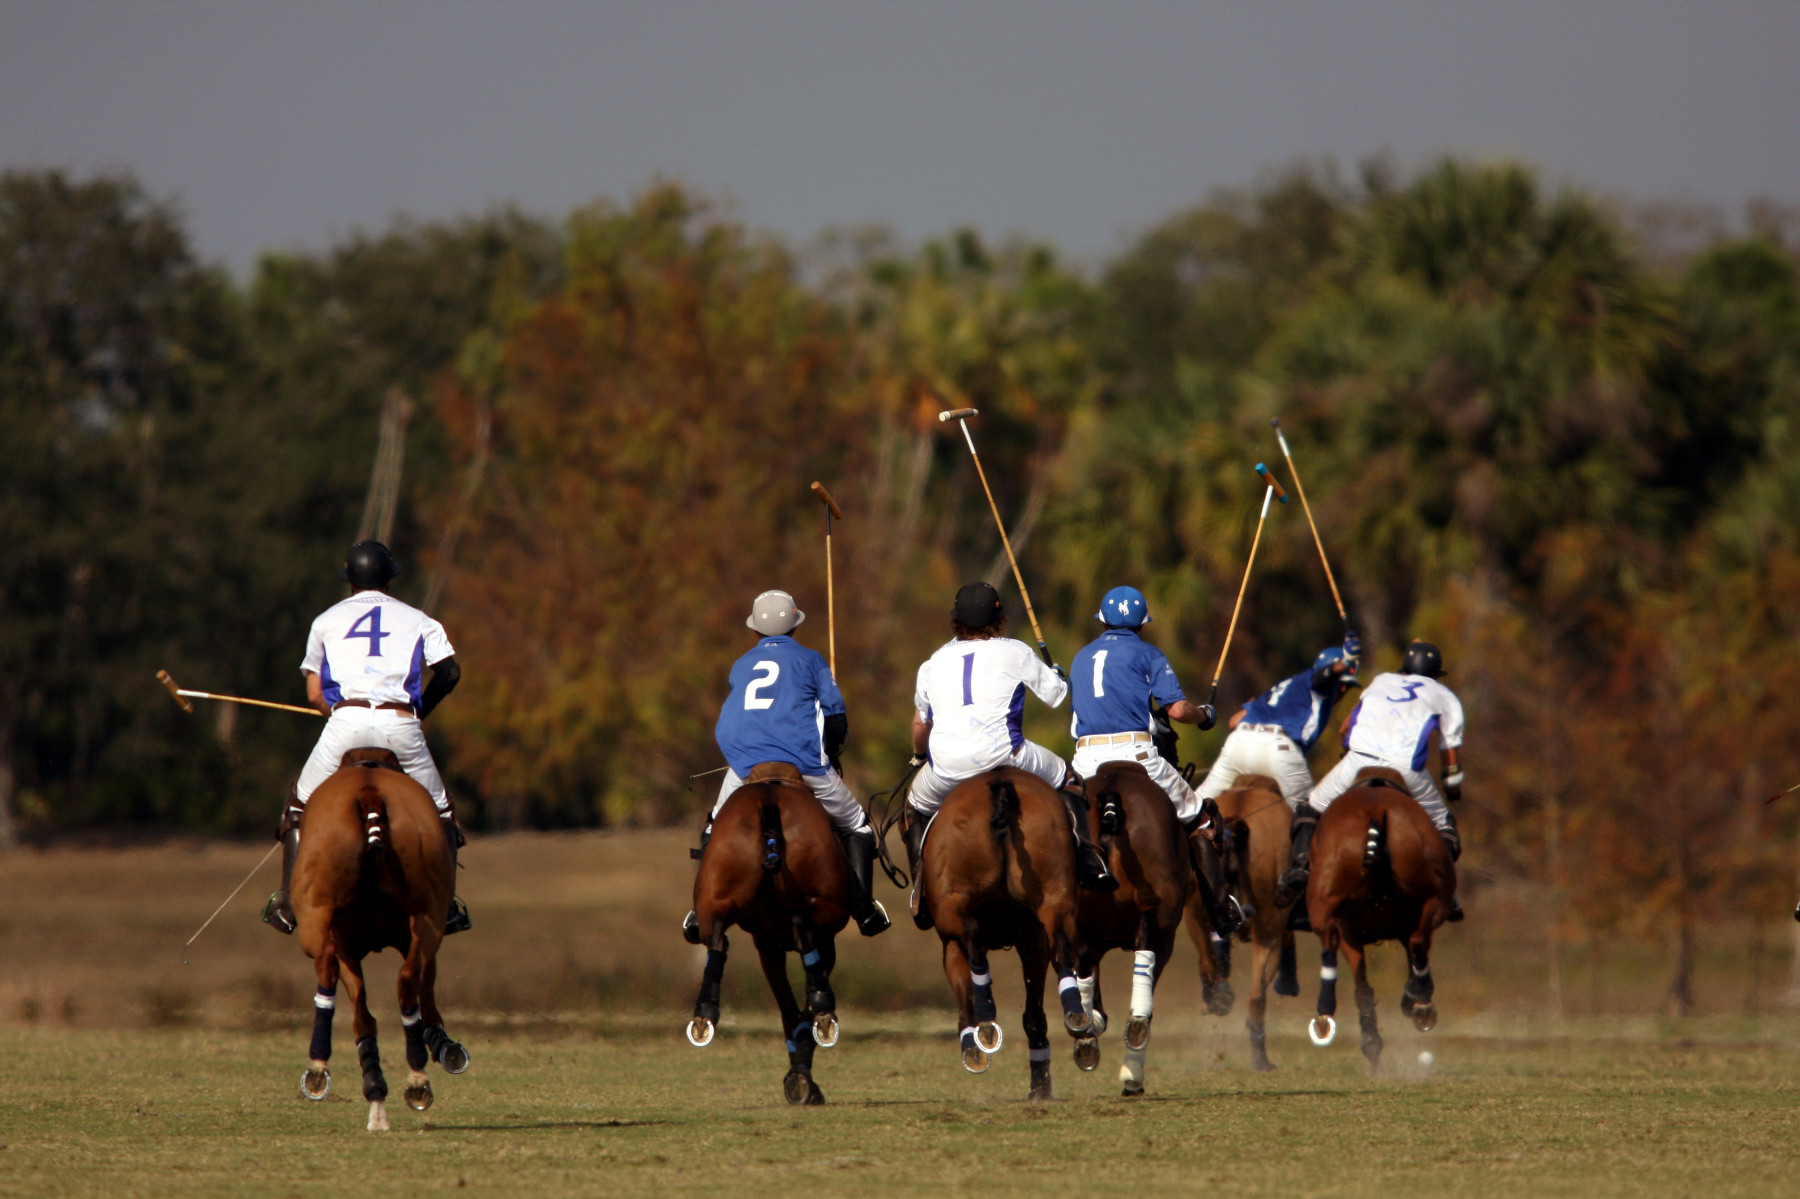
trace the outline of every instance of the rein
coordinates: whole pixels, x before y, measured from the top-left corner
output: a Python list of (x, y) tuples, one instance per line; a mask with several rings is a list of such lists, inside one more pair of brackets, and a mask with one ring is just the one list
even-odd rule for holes
[(887, 841), (888, 834), (900, 821), (904, 813), (904, 794), (920, 767), (910, 766), (897, 784), (888, 790), (871, 794), (868, 806), (875, 839), (877, 860), (885, 875), (898, 889), (905, 890), (911, 886), (912, 880), (906, 869), (898, 865), (889, 849)]

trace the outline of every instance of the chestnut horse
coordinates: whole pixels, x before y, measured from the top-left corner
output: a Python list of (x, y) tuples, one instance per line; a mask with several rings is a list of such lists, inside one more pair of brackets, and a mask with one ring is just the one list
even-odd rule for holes
[(1191, 887), (1192, 873), (1187, 843), (1168, 795), (1136, 761), (1107, 762), (1085, 784), (1092, 799), (1089, 834), (1101, 848), (1121, 886), (1114, 892), (1080, 891), (1077, 922), (1084, 946), (1079, 962), (1078, 988), (1092, 1027), (1091, 1034), (1077, 1041), (1075, 1057), (1079, 1067), (1091, 1071), (1099, 1062), (1098, 1037), (1108, 1026), (1096, 967), (1108, 950), (1134, 950), (1133, 981), (1120, 1080), (1124, 1096), (1144, 1093), (1145, 1062), (1154, 1008), (1154, 988), (1168, 962)]
[[(1067, 807), (1048, 783), (1025, 771), (1007, 767), (981, 773), (955, 786), (930, 822), (920, 855), (917, 898), (922, 912), (928, 910), (942, 941), (944, 969), (958, 1006), (962, 1063), (972, 1074), (985, 1072), (1004, 1041), (993, 994), (987, 952), (1017, 946), (1027, 993), (1023, 1024), (1028, 1042), (1032, 1100), (1052, 1098), (1048, 1025), (1042, 1001), (1048, 965), (1055, 964), (1066, 1031), (1079, 1040), (1093, 1036), (1091, 1022), (1082, 1004), (1075, 972), (1083, 951), (1078, 926), (1074, 846)], [(908, 807), (908, 821), (920, 818)]]
[[(1239, 935), (1248, 937), (1253, 947), (1247, 1018), (1252, 1067), (1261, 1072), (1275, 1069), (1267, 1056), (1265, 1019), (1268, 987), (1273, 980), (1276, 994), (1298, 996), (1294, 936), (1288, 924), (1293, 905), (1280, 906), (1276, 899), (1278, 880), (1289, 859), (1291, 812), (1274, 779), (1259, 775), (1243, 775), (1217, 801), (1225, 827), (1227, 877), (1249, 920)], [(1189, 931), (1199, 956), (1204, 1000), (1212, 1014), (1224, 1015), (1230, 1011), (1234, 998), (1228, 981), (1230, 970), (1229, 944), (1213, 939), (1203, 906), (1196, 901), (1189, 903)]]
[(1438, 1022), (1428, 958), (1434, 933), (1445, 922), (1456, 890), (1455, 867), (1449, 850), (1423, 808), (1410, 795), (1397, 771), (1371, 766), (1358, 773), (1356, 785), (1332, 802), (1320, 819), (1312, 849), (1312, 863), (1306, 896), (1309, 918), (1323, 945), (1318, 1015), (1308, 1028), (1315, 1045), (1326, 1046), (1335, 1037), (1337, 951), (1341, 946), (1354, 974), (1364, 1054), (1372, 1071), (1378, 1069), (1382, 1045), (1376, 1021), (1374, 993), (1367, 980), (1366, 947), (1384, 940), (1406, 941), (1410, 971), (1400, 1007), (1420, 1031), (1429, 1032)]
[(305, 805), (291, 893), (300, 945), (316, 965), (317, 989), (309, 1068), (302, 1077), (302, 1093), (310, 1100), (324, 1100), (330, 1091), (331, 1030), (339, 972), (348, 980), (364, 1096), (369, 1103), (368, 1131), (388, 1131), (387, 1086), (380, 1067), (376, 1022), (369, 1009), (362, 970), (363, 957), (390, 947), (404, 954), (397, 981), (409, 1073), (404, 1099), (417, 1112), (430, 1108), (434, 1097), (424, 1068), (433, 1057), (452, 1075), (468, 1069), (467, 1050), (446, 1036), (435, 1000), (436, 958), (454, 887), (452, 857), (435, 807), (427, 790), (401, 771), (397, 757), (388, 749), (366, 748), (347, 752), (338, 771), (315, 790)]
[[(821, 1105), (825, 1098), (810, 1074), (816, 1046), (835, 1046), (840, 1035), (829, 977), (835, 963), (835, 936), (847, 923), (851, 901), (850, 866), (827, 814), (795, 768), (785, 762), (758, 765), (712, 820), (712, 831), (694, 884), (694, 909), (707, 954), (702, 983), (686, 1036), (694, 1046), (703, 1048), (712, 1042), (720, 1015), (720, 987), (728, 949), (727, 930), (735, 924), (751, 934), (780, 1013), (790, 1064), (782, 1086), (789, 1104)], [(799, 953), (806, 977), (806, 1010), (799, 1008), (787, 973), (787, 953)]]

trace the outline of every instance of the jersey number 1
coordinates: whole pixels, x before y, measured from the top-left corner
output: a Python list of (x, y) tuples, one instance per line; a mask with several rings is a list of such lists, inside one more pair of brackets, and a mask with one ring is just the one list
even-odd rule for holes
[(1103, 684), (1105, 661), (1110, 650), (1100, 650), (1094, 655), (1093, 664), (1093, 695), (1097, 698), (1104, 698), (1104, 688)]

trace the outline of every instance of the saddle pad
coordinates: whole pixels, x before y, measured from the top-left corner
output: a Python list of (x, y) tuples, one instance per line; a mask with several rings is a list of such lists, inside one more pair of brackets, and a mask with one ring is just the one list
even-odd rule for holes
[(344, 754), (340, 761), (340, 769), (352, 767), (383, 768), (401, 772), (399, 759), (392, 750), (382, 747), (370, 747), (352, 748)]

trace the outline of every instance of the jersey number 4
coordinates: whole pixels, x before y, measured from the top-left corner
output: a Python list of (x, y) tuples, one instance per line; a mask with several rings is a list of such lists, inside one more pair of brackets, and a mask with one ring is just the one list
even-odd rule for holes
[(368, 657), (380, 656), (381, 650), (380, 643), (387, 636), (393, 635), (381, 629), (381, 609), (378, 605), (356, 621), (345, 635), (345, 640), (356, 638), (366, 638), (369, 643)]
[(764, 660), (755, 664), (753, 668), (758, 677), (747, 685), (745, 691), (744, 706), (745, 710), (760, 710), (772, 708), (774, 701), (773, 697), (761, 694), (774, 685), (779, 676), (780, 670), (779, 664), (772, 660)]

